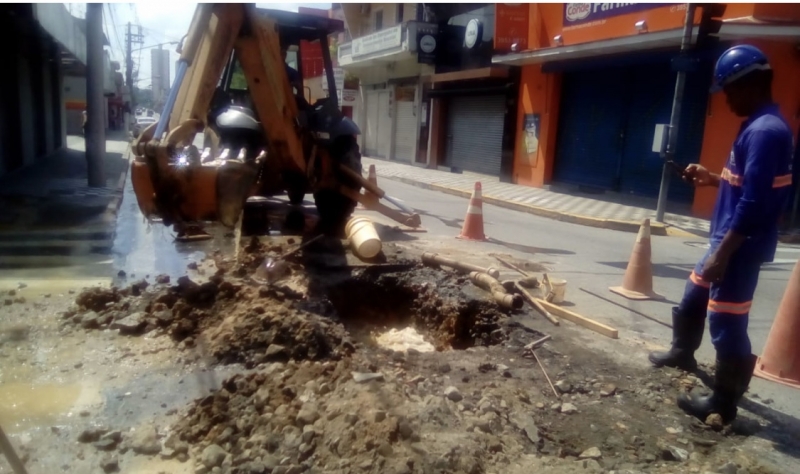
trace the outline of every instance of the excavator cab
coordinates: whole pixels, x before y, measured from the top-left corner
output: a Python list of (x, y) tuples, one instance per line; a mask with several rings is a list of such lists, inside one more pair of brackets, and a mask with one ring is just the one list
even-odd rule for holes
[[(362, 176), (361, 161), (357, 140), (360, 130), (339, 108), (328, 40), (328, 35), (343, 31), (343, 23), (338, 20), (277, 10), (260, 9), (244, 4), (199, 4), (181, 50), (175, 80), (158, 123), (146, 128), (133, 144), (132, 182), (139, 206), (145, 216), (161, 218), (165, 225), (174, 227), (180, 238), (203, 234), (202, 224), (212, 220), (231, 228), (238, 223), (249, 201), (286, 191), (292, 204), (300, 203), (308, 192), (313, 193), (321, 231), (340, 235), (357, 202), (413, 227), (419, 226), (419, 217), (406, 208), (401, 212), (386, 207), (377, 200), (388, 196)], [(320, 41), (329, 96), (309, 103), (302, 87), (302, 56), (297, 54), (296, 75), (287, 67), (285, 51), (298, 51), (301, 41)], [(193, 146), (197, 133), (204, 135), (202, 151)], [(361, 187), (370, 191), (361, 195)]]

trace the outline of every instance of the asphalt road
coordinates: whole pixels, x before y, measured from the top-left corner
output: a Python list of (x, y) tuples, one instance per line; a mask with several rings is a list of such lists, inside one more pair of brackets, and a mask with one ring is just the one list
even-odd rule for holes
[[(567, 301), (575, 305), (571, 309), (608, 324), (651, 345), (669, 346), (671, 339), (671, 329), (625, 309), (631, 308), (671, 325), (671, 307), (681, 299), (687, 276), (707, 248), (707, 239), (658, 236), (652, 238), (654, 289), (665, 297), (665, 301), (630, 301), (609, 291), (609, 287), (620, 285), (636, 238), (635, 234), (576, 225), (484, 204), (483, 209), (485, 231), (490, 243), (474, 243), (476, 252), (500, 252), (511, 253), (530, 261), (543, 263), (552, 268), (551, 276), (567, 280)], [(385, 179), (378, 184), (390, 195), (399, 198), (420, 213), (431, 238), (455, 236), (460, 233), (468, 203), (465, 199)], [(754, 354), (762, 351), (793, 266), (800, 256), (800, 247), (780, 246), (775, 262), (763, 267), (750, 318), (749, 325)], [(755, 379), (750, 390), (759, 394), (761, 399), (773, 399), (772, 408), (799, 417), (800, 407), (793, 400), (795, 391), (771, 382)], [(707, 330), (704, 342), (697, 356), (701, 362), (713, 363), (715, 355)], [(586, 293), (583, 288), (605, 299)]]

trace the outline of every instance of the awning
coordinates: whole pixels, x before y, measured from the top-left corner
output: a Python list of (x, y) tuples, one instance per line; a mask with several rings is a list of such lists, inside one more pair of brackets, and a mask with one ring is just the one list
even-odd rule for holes
[[(494, 56), (492, 60), (493, 64), (519, 65), (541, 64), (546, 62), (599, 56), (680, 46), (683, 28), (652, 33), (646, 33), (607, 40), (581, 44), (546, 48), (530, 51)], [(733, 40), (750, 38), (796, 40), (800, 40), (800, 25), (781, 25), (762, 23), (740, 23), (741, 19), (737, 19), (737, 23), (729, 22), (724, 23), (718, 36), (723, 40)], [(698, 27), (694, 27), (693, 36), (696, 40)]]
[[(669, 47), (680, 46), (682, 35), (682, 29), (677, 29), (651, 33), (647, 33), (601, 41), (564, 46), (554, 47), (495, 56), (491, 59), (493, 64), (502, 64), (518, 66), (524, 65), (539, 64), (551, 61), (558, 61), (603, 55), (608, 55)], [(697, 28), (695, 26), (693, 35), (696, 36)]]

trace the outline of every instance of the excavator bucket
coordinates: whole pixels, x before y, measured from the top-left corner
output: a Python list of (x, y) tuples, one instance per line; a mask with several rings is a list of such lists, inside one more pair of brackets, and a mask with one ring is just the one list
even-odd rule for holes
[(238, 221), (246, 201), (251, 194), (251, 190), (257, 179), (257, 174), (254, 167), (245, 163), (233, 162), (228, 162), (217, 169), (216, 178), (216, 204), (219, 221), (227, 227), (233, 227)]

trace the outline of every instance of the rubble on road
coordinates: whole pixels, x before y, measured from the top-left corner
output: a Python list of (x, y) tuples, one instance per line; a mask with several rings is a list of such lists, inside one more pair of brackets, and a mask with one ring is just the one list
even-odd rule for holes
[[(208, 356), (213, 364), (241, 364), (241, 372), (223, 381), (220, 388), (177, 412), (177, 420), (164, 431), (146, 425), (130, 432), (88, 429), (78, 438), (107, 456), (99, 465), (106, 473), (122, 468), (116, 454), (129, 450), (138, 455), (193, 463), (195, 473), (415, 473), (630, 472), (664, 473), (711, 471), (738, 456), (733, 449), (744, 438), (730, 429), (717, 431), (684, 415), (672, 402), (678, 393), (698, 386), (701, 380), (673, 370), (658, 371), (627, 368), (569, 338), (569, 326), (556, 327), (534, 315), (534, 326), (518, 322), (531, 308), (516, 311), (500, 308), (488, 293), (474, 286), (465, 275), (416, 263), (412, 271), (396, 270), (397, 263), (419, 262), (390, 241), (383, 244), (388, 258), (380, 265), (315, 267), (306, 259), (291, 259), (285, 279), (268, 286), (250, 280), (265, 255), (281, 255), (285, 248), (252, 240), (236, 262), (219, 258), (192, 267), (191, 274), (174, 280), (160, 276), (150, 285), (143, 279), (124, 288), (91, 288), (77, 295), (74, 307), (63, 314), (63, 324), (76, 331), (109, 331), (121, 338), (141, 336), (171, 338), (180, 352)], [(552, 390), (534, 358), (541, 360), (555, 383)], [(737, 457), (740, 466), (753, 465)]]

